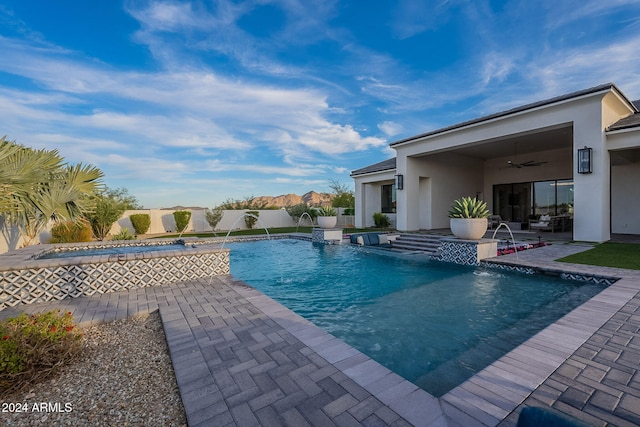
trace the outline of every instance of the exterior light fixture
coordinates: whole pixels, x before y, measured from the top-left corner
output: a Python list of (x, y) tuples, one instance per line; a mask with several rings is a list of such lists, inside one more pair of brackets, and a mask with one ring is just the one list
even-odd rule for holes
[(592, 173), (592, 148), (585, 147), (578, 150), (578, 174), (588, 174)]
[(396, 190), (403, 190), (404, 180), (404, 178), (402, 174), (399, 174), (395, 175), (395, 182)]

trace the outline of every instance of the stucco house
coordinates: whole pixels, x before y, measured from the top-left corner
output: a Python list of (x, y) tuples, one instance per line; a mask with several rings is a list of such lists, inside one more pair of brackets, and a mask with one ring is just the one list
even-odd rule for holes
[(397, 141), (389, 144), (396, 152), (396, 157), (353, 171), (351, 175), (355, 181), (356, 227), (372, 226), (374, 212), (386, 212), (400, 231), (428, 230), (449, 227), (447, 214), (453, 200), (462, 196), (476, 196), (486, 201), (490, 211), (515, 228), (527, 229), (543, 214), (560, 221), (555, 225), (572, 232), (575, 240), (600, 242), (609, 240), (612, 233), (640, 234), (640, 101), (631, 102), (612, 82), (595, 87), (526, 105)]

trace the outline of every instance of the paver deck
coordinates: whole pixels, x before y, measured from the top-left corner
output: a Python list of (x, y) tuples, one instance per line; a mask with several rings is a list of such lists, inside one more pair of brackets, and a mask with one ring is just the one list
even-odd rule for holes
[[(613, 276), (621, 279), (601, 293), (441, 398), (435, 398), (261, 293), (230, 276), (225, 276), (42, 304), (19, 306), (28, 313), (58, 308), (72, 312), (81, 324), (99, 323), (126, 317), (138, 312), (159, 310), (189, 425), (282, 426), (326, 425), (507, 426), (515, 425), (519, 411), (524, 405), (551, 406), (596, 425), (638, 425), (640, 421), (640, 272), (558, 263), (553, 259), (588, 248), (575, 245), (554, 245), (500, 258), (496, 261), (558, 270)], [(0, 319), (15, 315), (18, 309), (0, 311)]]

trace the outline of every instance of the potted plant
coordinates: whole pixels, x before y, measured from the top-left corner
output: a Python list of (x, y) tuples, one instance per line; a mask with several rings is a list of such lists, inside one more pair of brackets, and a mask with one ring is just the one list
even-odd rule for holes
[(450, 227), (453, 234), (459, 238), (469, 240), (478, 240), (482, 238), (486, 232), (488, 224), (487, 218), (489, 213), (485, 202), (471, 197), (464, 197), (455, 200), (448, 214), (450, 221)]
[(336, 227), (337, 222), (337, 216), (336, 211), (333, 207), (325, 206), (319, 209), (317, 218), (318, 226), (324, 229), (328, 229)]

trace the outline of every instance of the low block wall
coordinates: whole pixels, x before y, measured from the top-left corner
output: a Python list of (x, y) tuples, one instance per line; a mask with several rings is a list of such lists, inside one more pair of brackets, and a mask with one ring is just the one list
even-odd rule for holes
[(18, 259), (15, 252), (8, 261), (10, 269), (0, 265), (0, 310), (20, 304), (29, 304), (125, 290), (222, 275), (230, 274), (229, 257), (229, 250), (213, 246), (202, 246), (159, 252), (147, 252), (110, 255), (97, 255), (52, 259), (36, 259), (25, 250), (23, 259)]

